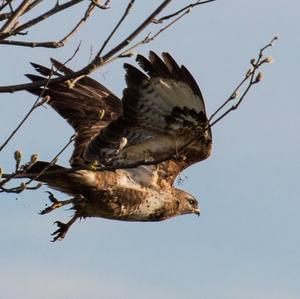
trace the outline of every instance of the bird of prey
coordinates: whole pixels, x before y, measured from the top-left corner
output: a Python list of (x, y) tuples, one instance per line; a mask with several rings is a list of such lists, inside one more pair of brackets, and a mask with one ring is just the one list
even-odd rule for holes
[[(69, 228), (78, 218), (95, 217), (127, 221), (159, 221), (185, 214), (200, 213), (197, 200), (189, 193), (174, 187), (174, 181), (181, 171), (193, 164), (207, 158), (211, 154), (212, 137), (206, 114), (204, 101), (200, 90), (195, 80), (186, 68), (177, 64), (170, 54), (162, 53), (161, 57), (150, 50), (148, 59), (138, 54), (136, 59), (141, 69), (126, 63), (124, 65), (126, 72), (126, 86), (121, 100), (101, 84), (89, 77), (83, 77), (72, 86), (67, 82), (55, 81), (29, 92), (47, 97), (47, 103), (73, 127), (76, 133), (73, 153), (70, 161), (71, 169), (56, 165), (52, 165), (47, 162), (39, 161), (17, 177), (30, 177), (45, 183), (50, 187), (72, 196), (69, 200), (59, 201), (50, 193), (51, 205), (40, 213), (44, 214), (64, 205), (71, 204), (76, 213), (68, 223), (56, 222), (58, 228), (53, 234), (53, 241), (64, 238)], [(28, 78), (34, 82), (44, 79), (50, 75), (52, 70), (32, 62), (33, 67), (40, 75), (26, 74)], [(52, 58), (52, 64), (56, 68), (55, 75), (59, 77), (73, 73), (73, 71)]]

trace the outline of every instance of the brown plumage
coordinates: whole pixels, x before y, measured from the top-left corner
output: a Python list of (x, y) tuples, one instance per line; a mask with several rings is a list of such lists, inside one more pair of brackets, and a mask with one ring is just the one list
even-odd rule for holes
[[(101, 217), (110, 219), (132, 221), (158, 221), (185, 214), (194, 213), (199, 214), (198, 203), (193, 196), (173, 186), (174, 180), (181, 171), (189, 166), (210, 156), (212, 137), (208, 126), (204, 102), (200, 89), (190, 73), (184, 66), (180, 67), (168, 53), (162, 53), (162, 59), (151, 51), (148, 59), (140, 55), (137, 56), (137, 61), (144, 72), (129, 64), (125, 64), (127, 86), (124, 90), (122, 101), (114, 95), (102, 85), (89, 77), (82, 78), (71, 87), (65, 82), (50, 83), (44, 90), (42, 95), (50, 97), (48, 104), (67, 120), (77, 133), (73, 154), (70, 160), (71, 168), (67, 169), (57, 165), (50, 166), (37, 180), (47, 183), (50, 187), (71, 195), (71, 199), (62, 202), (58, 201), (50, 194), (52, 205), (41, 213), (46, 213), (65, 204), (72, 204), (75, 211), (74, 217), (66, 224), (57, 221), (58, 230), (53, 233), (55, 240), (63, 238), (71, 224), (79, 217)], [(26, 172), (18, 177), (33, 177), (48, 166), (48, 162), (37, 162)], [(52, 60), (57, 76), (73, 72), (57, 61)], [(31, 64), (42, 76), (49, 76), (51, 70), (41, 65)], [(90, 166), (95, 164), (117, 168), (112, 171), (93, 171)], [(26, 76), (33, 81), (39, 80), (45, 77), (30, 74)], [(43, 87), (29, 92), (39, 95), (42, 91)], [(191, 140), (195, 141), (186, 146)]]

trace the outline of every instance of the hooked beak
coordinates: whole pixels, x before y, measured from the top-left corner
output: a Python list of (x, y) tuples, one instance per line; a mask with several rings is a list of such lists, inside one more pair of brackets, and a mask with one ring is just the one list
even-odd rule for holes
[(193, 212), (194, 213), (199, 217), (200, 215), (200, 209), (196, 208), (198, 209), (194, 209)]

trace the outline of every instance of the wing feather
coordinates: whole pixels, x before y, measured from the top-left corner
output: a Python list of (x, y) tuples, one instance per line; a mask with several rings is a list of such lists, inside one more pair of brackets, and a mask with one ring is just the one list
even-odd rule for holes
[[(47, 86), (28, 91), (39, 96), (42, 92), (43, 97), (50, 96), (48, 104), (62, 116), (74, 128), (77, 133), (74, 150), (70, 162), (72, 166), (86, 165), (86, 161), (82, 158), (85, 148), (92, 137), (96, 135), (113, 120), (117, 119), (122, 112), (122, 107), (121, 102), (117, 97), (101, 84), (89, 77), (85, 77), (76, 82), (75, 86), (70, 87), (67, 82), (59, 82), (49, 83)], [(31, 64), (41, 76), (30, 74), (25, 75), (33, 82), (41, 80), (51, 76), (61, 77), (65, 74), (71, 74), (73, 71), (58, 61), (51, 59), (52, 63), (56, 70), (52, 70), (36, 63)]]
[[(175, 157), (160, 164), (160, 177), (171, 183), (181, 170), (192, 164), (207, 158), (210, 154), (212, 137), (210, 129), (203, 131), (207, 124), (207, 120), (204, 101), (200, 89), (192, 76), (184, 66), (180, 67), (168, 53), (162, 53), (163, 60), (151, 51), (148, 59), (140, 55), (137, 56), (137, 61), (145, 73), (131, 65), (125, 63), (127, 88), (124, 89), (122, 103), (123, 113), (119, 118), (113, 121), (91, 140), (84, 154), (84, 158), (89, 161), (97, 160), (104, 165), (132, 165), (144, 161), (148, 162), (166, 159), (173, 155)], [(175, 158), (176, 152), (197, 136), (194, 142), (184, 149), (181, 161)], [(122, 146), (124, 139), (126, 140), (126, 145)]]

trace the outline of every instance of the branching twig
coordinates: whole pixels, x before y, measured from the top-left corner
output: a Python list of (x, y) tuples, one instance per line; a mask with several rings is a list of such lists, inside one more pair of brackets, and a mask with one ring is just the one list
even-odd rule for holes
[[(261, 48), (256, 59), (251, 59), (251, 63), (252, 67), (247, 71), (245, 78), (241, 81), (227, 100), (217, 109), (215, 113), (213, 113), (209, 119), (210, 126), (213, 126), (229, 113), (234, 110), (238, 108), (253, 85), (261, 81), (263, 77), (261, 72), (257, 74), (257, 70), (265, 63), (272, 63), (272, 58), (270, 57), (263, 58), (264, 51), (270, 47), (273, 46), (274, 42), (279, 38), (275, 36), (268, 44)], [(214, 120), (218, 113), (230, 102), (239, 97), (239, 98), (236, 104), (227, 109), (227, 110)], [(239, 90), (247, 81), (248, 84), (243, 93), (239, 96)]]

